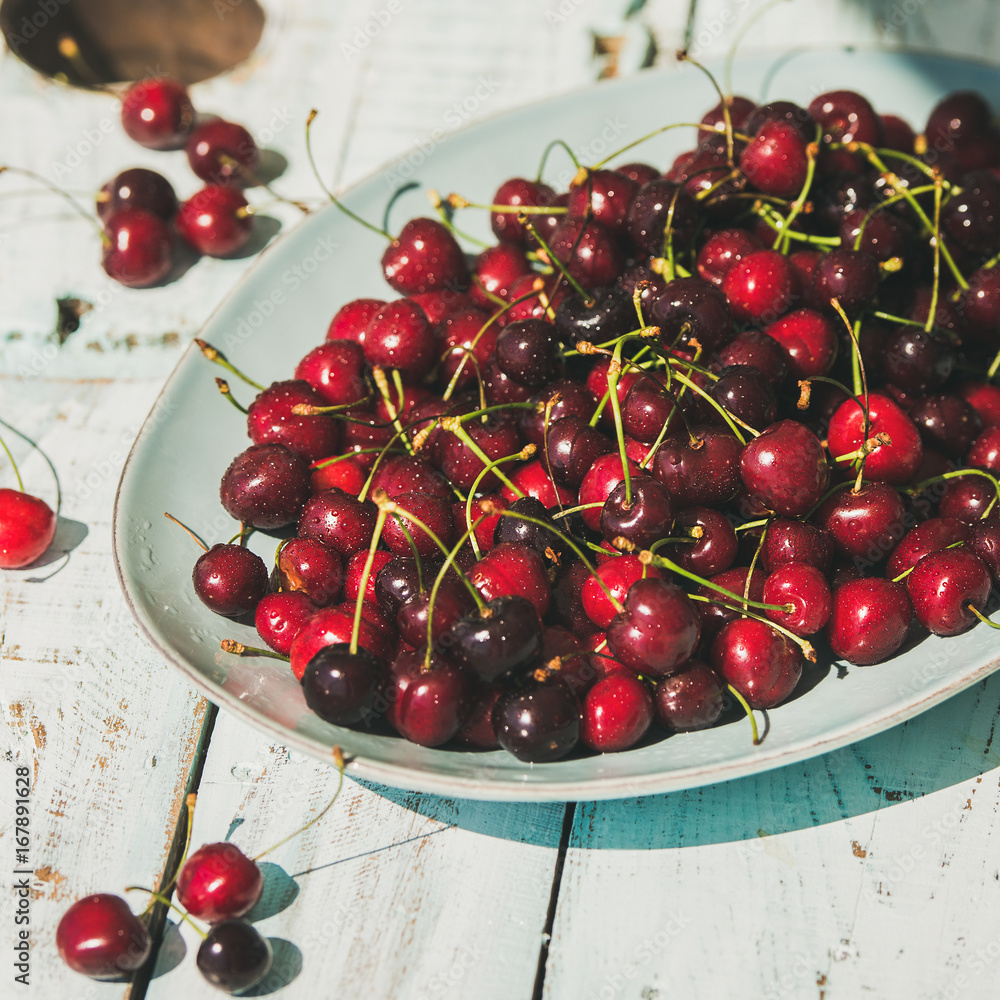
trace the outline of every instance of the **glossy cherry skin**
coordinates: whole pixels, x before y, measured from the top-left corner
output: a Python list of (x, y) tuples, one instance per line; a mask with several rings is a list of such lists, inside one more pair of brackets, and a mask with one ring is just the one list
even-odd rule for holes
[(739, 441), (727, 430), (704, 426), (692, 428), (691, 434), (683, 432), (668, 437), (657, 452), (653, 464), (653, 475), (665, 485), (679, 506), (701, 505), (718, 506), (729, 501), (735, 496), (740, 484), (739, 466), (741, 451)]
[(436, 326), (434, 333), (438, 351), (442, 359), (438, 375), (438, 384), (445, 388), (454, 381), (456, 387), (460, 389), (476, 382), (476, 374), (489, 360), (493, 353), (501, 329), (496, 322), (488, 324), (489, 316), (484, 309), (470, 307), (449, 312)]
[(280, 592), (268, 594), (261, 598), (255, 610), (255, 624), (258, 634), (268, 647), (286, 656), (290, 653), (292, 642), (305, 623), (318, 608), (304, 593), (292, 593)]
[(281, 444), (263, 444), (252, 446), (236, 456), (224, 475), (220, 487), (220, 496), (223, 507), (241, 523), (265, 530), (280, 528), (295, 522), (310, 496), (311, 490), (308, 464), (302, 457), (291, 452)]
[(417, 381), (429, 372), (435, 360), (436, 346), (433, 329), (422, 309), (409, 299), (401, 299), (385, 305), (373, 316), (367, 328), (363, 344), (365, 356), (371, 365), (378, 365), (384, 368), (397, 368), (408, 380)]
[(739, 618), (724, 626), (712, 642), (710, 656), (712, 665), (725, 682), (732, 685), (746, 700), (752, 708), (771, 708), (780, 704), (790, 696), (801, 677), (802, 659), (799, 647), (789, 639), (766, 624), (755, 619)]
[(431, 654), (430, 669), (425, 669), (425, 652), (421, 649), (410, 652), (401, 653), (391, 667), (389, 683), (392, 688), (386, 693), (391, 705), (387, 717), (399, 733), (412, 742), (427, 747), (440, 746), (455, 737), (469, 713), (476, 691), (472, 677), (450, 660), (435, 652)]
[(485, 600), (490, 601), (498, 597), (517, 595), (527, 598), (534, 606), (539, 618), (544, 618), (550, 605), (551, 593), (545, 562), (531, 547), (516, 543), (504, 543), (496, 546), (474, 565), (467, 575)]
[(808, 168), (807, 141), (798, 129), (787, 123), (773, 120), (762, 125), (753, 140), (741, 152), (739, 160), (741, 170), (755, 189), (764, 193), (782, 198), (794, 198), (799, 194), (805, 183)]
[(454, 519), (450, 504), (446, 499), (430, 493), (411, 492), (399, 494), (395, 501), (400, 507), (385, 522), (382, 539), (387, 548), (396, 555), (409, 555), (415, 547), (420, 558), (429, 558), (437, 554), (440, 550), (431, 535), (406, 515), (410, 514), (424, 523), (446, 545), (451, 544), (455, 536)]
[(208, 185), (187, 199), (178, 209), (175, 226), (180, 236), (197, 251), (205, 255), (215, 257), (226, 257), (236, 253), (249, 242), (253, 229), (253, 216), (248, 210), (248, 203), (239, 191), (222, 185)]
[(0, 569), (10, 569), (21, 568), (34, 562), (47, 550), (55, 535), (58, 518), (45, 501), (24, 492), (7, 488), (0, 488)]
[(355, 601), (363, 586), (365, 595), (363, 599), (366, 602), (377, 603), (375, 585), (378, 573), (394, 557), (389, 552), (379, 549), (374, 553), (366, 581), (364, 576), (369, 554), (368, 550), (361, 550), (350, 556), (344, 568), (344, 578), (343, 597), (346, 602)]
[[(548, 508), (554, 507), (561, 503), (570, 507), (576, 500), (575, 494), (563, 486), (555, 484), (550, 477), (545, 466), (541, 460), (535, 459), (508, 474), (508, 478), (523, 494), (534, 497), (539, 500)], [(509, 500), (515, 500), (519, 494), (504, 484), (500, 492)]]
[(592, 218), (616, 232), (624, 231), (627, 216), (632, 199), (639, 186), (634, 181), (614, 169), (588, 170), (580, 183), (571, 183), (567, 205), (569, 216), (580, 218)]
[(361, 401), (368, 394), (368, 386), (364, 375), (365, 357), (363, 349), (357, 342), (343, 339), (335, 339), (326, 341), (309, 352), (300, 360), (295, 369), (295, 378), (307, 382), (323, 399), (327, 405), (345, 405)]
[(578, 742), (580, 729), (580, 709), (576, 697), (565, 683), (557, 679), (539, 683), (533, 683), (522, 689), (512, 691), (500, 698), (493, 711), (494, 731), (501, 746), (519, 760), (531, 763), (543, 763), (557, 760), (571, 752)]
[(822, 446), (814, 434), (802, 424), (792, 420), (783, 420), (767, 428), (757, 437), (749, 441), (740, 455), (740, 475), (749, 492), (769, 509), (782, 516), (795, 517), (805, 514), (820, 500), (827, 486), (829, 470)]
[[(888, 396), (878, 393), (870, 393), (868, 398), (869, 406), (869, 439), (880, 433), (888, 435), (890, 443), (880, 445), (869, 453), (865, 462), (865, 478), (894, 485), (901, 485), (910, 481), (920, 464), (923, 454), (923, 448), (917, 428), (902, 409)], [(865, 443), (864, 426), (864, 411), (861, 403), (854, 399), (843, 402), (831, 419), (828, 431), (828, 447), (834, 460), (857, 451)], [(848, 469), (850, 459), (836, 463)]]
[(351, 653), (349, 643), (339, 643), (322, 647), (308, 662), (301, 680), (306, 704), (321, 718), (335, 725), (353, 725), (374, 717), (376, 700), (385, 675), (385, 664), (379, 657), (359, 646), (356, 652)]
[(303, 380), (288, 380), (273, 383), (261, 392), (249, 406), (247, 420), (248, 433), (255, 444), (280, 444), (309, 461), (316, 461), (337, 453), (340, 439), (337, 422), (325, 414), (296, 415), (293, 408), (299, 405), (323, 407), (325, 401)]
[(899, 493), (892, 487), (882, 483), (866, 483), (859, 490), (843, 489), (826, 498), (814, 515), (816, 523), (830, 533), (841, 555), (874, 564), (888, 555), (905, 533), (905, 508)]
[(718, 358), (721, 366), (743, 365), (756, 367), (773, 385), (784, 381), (788, 373), (788, 358), (785, 350), (775, 339), (764, 332), (751, 328), (741, 332), (718, 352)]
[(813, 566), (825, 574), (831, 563), (834, 552), (834, 542), (829, 533), (823, 529), (810, 523), (782, 518), (777, 518), (771, 521), (761, 549), (760, 560), (762, 566), (769, 573), (781, 565), (792, 562), (803, 562)]
[(405, 295), (427, 292), (446, 287), (450, 284), (464, 285), (468, 275), (465, 259), (461, 249), (451, 232), (439, 221), (428, 218), (416, 218), (406, 223), (398, 236), (390, 242), (382, 257), (383, 273), (387, 282), (399, 293)]
[(205, 845), (190, 855), (178, 874), (176, 886), (178, 900), (191, 915), (212, 924), (247, 914), (260, 898), (263, 888), (263, 876), (260, 867), (231, 842), (219, 842)]
[[(709, 507), (692, 506), (678, 512), (675, 522), (675, 534), (683, 538), (687, 535), (691, 540), (672, 544), (667, 549), (670, 558), (689, 571), (703, 577), (713, 576), (730, 568), (736, 560), (739, 550), (739, 543), (732, 524), (724, 514)], [(692, 530), (700, 531), (700, 538), (689, 534)]]
[(632, 585), (623, 604), (623, 609), (610, 624), (607, 631), (608, 646), (613, 656), (634, 672), (656, 677), (665, 676), (676, 671), (690, 658), (697, 644), (700, 632), (700, 623), (692, 603), (679, 587), (660, 579), (644, 579)]
[(464, 583), (452, 576), (445, 576), (438, 586), (431, 605), (431, 586), (425, 592), (416, 594), (400, 606), (397, 613), (397, 625), (401, 640), (415, 647), (428, 644), (428, 620), (431, 619), (430, 642), (437, 647), (442, 643), (444, 637), (455, 623), (475, 605)]
[(316, 539), (344, 555), (349, 556), (370, 544), (378, 512), (371, 502), (363, 502), (339, 490), (327, 490), (313, 495), (305, 504), (298, 522), (298, 532), (300, 536)]
[(655, 698), (656, 718), (660, 725), (671, 732), (694, 731), (710, 727), (719, 719), (724, 707), (725, 685), (715, 670), (699, 660), (690, 660), (684, 669), (659, 681), (656, 687)]
[(471, 611), (452, 626), (450, 634), (441, 641), (448, 648), (450, 658), (483, 681), (491, 682), (511, 672), (527, 668), (534, 664), (542, 650), (543, 636), (541, 623), (532, 603), (518, 594), (494, 599), (486, 603), (483, 608)]
[(647, 684), (635, 676), (627, 673), (615, 673), (600, 679), (589, 690), (582, 700), (580, 739), (583, 745), (598, 752), (615, 752), (627, 749), (640, 741), (650, 726), (654, 715), (654, 701)]
[[(644, 578), (658, 578), (662, 575), (656, 566), (644, 566), (637, 556), (627, 554), (609, 559), (597, 567), (596, 576), (588, 574), (581, 589), (580, 598), (584, 611), (592, 623), (605, 630), (619, 612), (612, 599), (622, 604), (633, 583)], [(611, 599), (605, 591), (610, 592)], [(600, 585), (598, 578), (605, 586)]]
[[(982, 420), (973, 405), (957, 395), (936, 394), (921, 397), (909, 411), (908, 416), (916, 426), (926, 447), (938, 449), (946, 454), (956, 456), (966, 455), (982, 432)], [(969, 453), (967, 460), (968, 464), (988, 469)]]
[(792, 611), (780, 611), (770, 610), (765, 612), (768, 618), (799, 636), (810, 636), (821, 630), (827, 623), (832, 612), (832, 594), (825, 575), (813, 566), (803, 563), (787, 563), (778, 567), (765, 581), (763, 598), (765, 603), (777, 605), (792, 605)]
[(791, 374), (798, 380), (828, 373), (832, 367), (837, 356), (838, 346), (837, 332), (831, 320), (812, 309), (799, 309), (785, 315), (767, 327), (766, 333), (780, 343), (787, 355)]
[(565, 218), (551, 235), (550, 249), (555, 258), (563, 264), (570, 275), (586, 289), (609, 285), (615, 280), (622, 269), (623, 257), (615, 234), (599, 222), (570, 218)]
[(696, 263), (699, 277), (716, 285), (721, 285), (727, 271), (749, 253), (762, 248), (760, 240), (752, 233), (747, 230), (736, 228), (718, 230), (708, 236), (698, 253)]
[(886, 575), (890, 578), (895, 578), (910, 569), (925, 556), (932, 552), (939, 551), (959, 542), (963, 542), (969, 537), (970, 525), (958, 519), (949, 517), (938, 517), (929, 519), (910, 529), (895, 548), (886, 566)]
[(186, 89), (179, 81), (163, 77), (154, 77), (134, 83), (127, 90), (122, 98), (121, 118), (124, 131), (134, 141), (148, 148), (160, 150), (178, 149), (183, 147), (194, 125), (195, 113)]
[(264, 980), (272, 966), (273, 956), (271, 944), (251, 924), (239, 919), (225, 921), (214, 926), (199, 946), (196, 958), (196, 965), (204, 978), (222, 992), (233, 994), (241, 993)]
[(730, 307), (725, 295), (716, 285), (698, 278), (676, 278), (667, 284), (653, 302), (652, 319), (660, 328), (660, 341), (666, 349), (687, 345), (693, 338), (708, 352), (714, 351), (732, 339), (733, 334)]
[(614, 446), (611, 440), (589, 425), (587, 421), (575, 416), (567, 416), (549, 425), (547, 440), (547, 460), (552, 475), (559, 484), (570, 487), (579, 487), (585, 475), (598, 458), (612, 451)]
[(969, 466), (987, 471), (996, 476), (1000, 471), (1000, 428), (991, 427), (982, 431), (972, 443), (968, 450), (966, 461)]
[(888, 659), (899, 649), (907, 637), (913, 612), (911, 602), (904, 585), (885, 578), (869, 577), (849, 581), (836, 588), (833, 594), (833, 612), (826, 628), (826, 637), (835, 655), (856, 665), (869, 665)]
[(985, 521), (981, 520), (974, 523), (969, 527), (967, 542), (967, 548), (981, 559), (987, 567), (992, 575), (995, 583), (1000, 583), (1000, 522), (992, 518)]
[(365, 332), (373, 316), (386, 304), (385, 300), (372, 298), (360, 298), (351, 301), (341, 307), (331, 320), (326, 335), (326, 340), (336, 340), (343, 339), (363, 343)]
[(896, 387), (910, 393), (924, 393), (934, 391), (943, 387), (951, 375), (954, 365), (954, 352), (950, 343), (933, 331), (929, 334), (914, 326), (902, 326), (887, 339), (883, 347), (882, 362), (886, 378)]
[[(550, 186), (538, 181), (532, 181), (522, 178), (511, 178), (503, 183), (494, 195), (492, 205), (517, 208), (524, 207), (545, 207), (556, 204), (556, 193)], [(497, 212), (491, 213), (491, 226), (497, 238), (524, 247), (532, 247), (538, 244), (523, 222), (519, 221), (517, 212)], [(528, 217), (534, 225), (543, 227), (543, 238), (547, 239), (551, 230), (548, 225), (539, 222), (546, 217), (536, 213)]]
[(495, 304), (489, 295), (508, 301), (511, 297), (510, 291), (514, 281), (530, 272), (530, 266), (521, 247), (511, 242), (502, 242), (495, 246), (485, 248), (477, 257), (474, 270), (474, 279), (470, 288), (471, 296), (476, 305), (485, 308), (492, 308)]
[(267, 571), (262, 559), (250, 550), (235, 544), (215, 544), (196, 561), (193, 573), (193, 583), (195, 592), (205, 605), (218, 614), (229, 617), (237, 617), (254, 611), (259, 601), (267, 591)]
[(656, 179), (642, 186), (634, 197), (629, 209), (626, 225), (629, 236), (637, 248), (647, 255), (658, 257), (663, 255), (668, 223), (675, 248), (683, 247), (691, 238), (697, 225), (697, 209), (690, 196), (684, 192), (678, 184), (666, 179)]
[(293, 538), (282, 546), (277, 559), (278, 578), (283, 591), (302, 592), (318, 606), (330, 604), (340, 596), (344, 577), (342, 561), (339, 553), (316, 539), (308, 538)]
[[(605, 538), (615, 544), (617, 539), (621, 539), (638, 549), (647, 549), (655, 542), (669, 535), (674, 521), (674, 509), (668, 489), (660, 482), (648, 476), (636, 476), (630, 480), (631, 496), (627, 496), (626, 482), (619, 483), (606, 500), (601, 516), (600, 529)], [(615, 547), (626, 547), (619, 544)]]
[(752, 252), (744, 257), (729, 270), (722, 283), (722, 289), (728, 298), (734, 319), (738, 322), (765, 325), (774, 321), (790, 309), (798, 293), (798, 283), (793, 269), (787, 258), (774, 250), (765, 249)]
[(906, 585), (917, 621), (934, 634), (941, 636), (954, 636), (966, 631), (980, 620), (968, 609), (969, 605), (981, 611), (985, 608), (992, 586), (991, 574), (985, 563), (974, 553), (963, 548), (937, 550), (921, 558), (906, 579)]
[[(341, 645), (348, 647), (352, 637), (355, 608), (354, 602), (320, 609), (305, 622), (294, 639), (290, 651), (290, 667), (295, 678), (301, 682), (309, 663), (323, 648)], [(368, 651), (376, 660), (383, 661), (392, 653), (395, 636), (377, 607), (364, 603), (358, 636), (359, 648)]]
[(158, 172), (140, 167), (125, 169), (103, 186), (98, 196), (96, 205), (98, 216), (102, 223), (118, 211), (136, 209), (147, 212), (169, 222), (177, 211), (178, 201), (171, 183)]
[(119, 896), (104, 893), (87, 896), (78, 900), (63, 914), (56, 930), (56, 944), (63, 961), (75, 971), (101, 981), (119, 980), (141, 967), (150, 955), (152, 944), (147, 928), (132, 912), (127, 903)]
[(997, 495), (994, 487), (988, 480), (977, 475), (965, 475), (947, 481), (942, 493), (937, 513), (942, 517), (954, 517), (972, 524), (981, 518), (990, 504), (995, 504), (989, 518), (995, 519), (997, 515), (996, 501)]
[(226, 185), (249, 186), (255, 183), (254, 173), (260, 165), (261, 159), (260, 151), (251, 134), (241, 125), (216, 118), (207, 120), (195, 128), (187, 142), (185, 149), (191, 169), (200, 178), (214, 185)]
[(106, 240), (102, 256), (102, 265), (106, 273), (117, 282), (131, 288), (143, 288), (157, 284), (168, 275), (173, 265), (173, 242), (168, 225), (159, 217), (138, 209), (126, 209), (110, 215), (104, 225)]
[(631, 300), (617, 285), (610, 288), (598, 288), (591, 291), (589, 298), (575, 294), (564, 297), (556, 309), (554, 323), (556, 334), (563, 344), (572, 347), (581, 340), (597, 343), (609, 340), (628, 332), (635, 326), (635, 311)]
[[(579, 488), (579, 504), (599, 503), (601, 505), (581, 511), (581, 516), (585, 524), (594, 531), (599, 529), (604, 502), (617, 485), (623, 481), (623, 469), (620, 455), (616, 452), (610, 452), (596, 460), (584, 476)], [(637, 477), (640, 473), (640, 469), (635, 463), (628, 461), (629, 474)]]

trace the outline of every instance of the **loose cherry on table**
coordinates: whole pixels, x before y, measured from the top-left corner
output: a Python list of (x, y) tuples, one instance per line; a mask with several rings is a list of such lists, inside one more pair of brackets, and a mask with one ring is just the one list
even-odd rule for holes
[[(55, 535), (57, 519), (55, 514), (45, 501), (25, 492), (17, 466), (13, 465), (19, 489), (0, 488), (0, 569), (15, 569), (27, 566), (36, 561), (49, 547)], [(5, 452), (8, 448), (0, 442)]]
[(163, 77), (154, 77), (132, 84), (126, 91), (122, 99), (121, 114), (122, 125), (127, 135), (141, 145), (158, 150), (177, 149), (183, 147), (194, 126), (195, 112), (185, 87), (178, 81)]
[(227, 842), (206, 844), (187, 857), (177, 876), (176, 887), (177, 898), (189, 914), (213, 924), (232, 918), (245, 916), (259, 900), (263, 890), (263, 877), (260, 867), (234, 844)]
[(118, 980), (126, 977), (142, 966), (151, 953), (152, 943), (146, 925), (134, 915), (125, 900), (114, 894), (99, 893), (87, 896), (74, 903), (63, 915), (56, 930), (56, 945), (63, 960), (75, 971), (99, 980)]

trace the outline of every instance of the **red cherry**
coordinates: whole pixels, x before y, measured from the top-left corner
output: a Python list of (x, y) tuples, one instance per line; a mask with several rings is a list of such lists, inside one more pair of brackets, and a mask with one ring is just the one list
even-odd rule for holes
[(11, 569), (24, 567), (34, 562), (46, 551), (54, 538), (57, 522), (56, 515), (44, 501), (29, 494), (8, 488), (0, 488), (0, 569)]
[(200, 178), (212, 185), (224, 185), (249, 186), (256, 183), (253, 174), (260, 165), (261, 155), (254, 138), (243, 126), (217, 118), (208, 120), (197, 126), (186, 143), (186, 154), (192, 170)]
[(707, 728), (715, 723), (721, 715), (724, 705), (725, 685), (715, 670), (699, 660), (690, 660), (684, 669), (663, 679), (657, 684), (655, 697), (657, 721), (669, 731), (678, 732), (692, 731)]
[(261, 558), (250, 550), (237, 544), (215, 544), (196, 561), (193, 573), (193, 584), (196, 594), (204, 604), (217, 614), (229, 617), (237, 617), (254, 611), (258, 603), (267, 591), (268, 581), (267, 570)]
[(807, 142), (798, 129), (784, 122), (773, 121), (764, 124), (740, 155), (740, 167), (752, 186), (761, 192), (783, 198), (793, 198), (798, 195), (805, 183), (808, 167)]
[[(557, 201), (555, 192), (549, 185), (536, 181), (532, 181), (521, 178), (513, 178), (504, 182), (494, 195), (492, 204), (517, 208), (526, 207), (544, 207), (554, 205)], [(518, 212), (492, 212), (491, 217), (491, 226), (498, 239), (508, 241), (523, 247), (532, 247), (537, 245), (537, 241), (518, 218)], [(552, 228), (542, 221), (546, 217), (535, 213), (531, 218), (533, 224), (541, 229), (547, 243)]]
[(877, 663), (889, 658), (898, 650), (907, 637), (913, 612), (911, 602), (904, 585), (885, 578), (871, 577), (848, 581), (834, 590), (833, 611), (826, 629), (826, 636), (835, 655), (857, 665), (867, 665)]
[(630, 205), (637, 189), (637, 183), (616, 170), (600, 169), (586, 171), (586, 175), (580, 183), (571, 184), (568, 203), (569, 216), (579, 218), (591, 218), (617, 232), (624, 231)]
[(107, 241), (103, 249), (102, 266), (110, 277), (127, 287), (142, 288), (156, 284), (168, 275), (173, 265), (173, 242), (168, 224), (160, 218), (142, 210), (128, 209), (112, 214), (105, 223), (104, 231)]
[(811, 509), (821, 498), (828, 482), (829, 470), (822, 446), (814, 434), (797, 421), (784, 420), (773, 424), (746, 445), (740, 456), (740, 475), (751, 495), (777, 514), (787, 517), (801, 516)]
[(388, 698), (391, 704), (388, 721), (411, 742), (428, 747), (438, 746), (454, 738), (465, 720), (472, 705), (475, 689), (471, 676), (450, 661), (434, 653), (431, 658), (430, 669), (425, 669), (425, 657), (422, 651), (401, 653), (390, 669), (390, 686)]
[(791, 604), (793, 611), (766, 611), (767, 617), (799, 636), (810, 636), (822, 629), (827, 623), (832, 612), (832, 594), (825, 575), (811, 565), (793, 562), (783, 564), (769, 575), (764, 585), (763, 599), (765, 603), (778, 605)]
[(877, 563), (889, 553), (904, 534), (905, 507), (899, 493), (892, 487), (882, 483), (866, 483), (858, 490), (842, 489), (827, 498), (814, 514), (816, 523), (830, 533), (841, 555), (857, 560), (864, 560), (871, 564)]
[(253, 228), (253, 217), (248, 211), (248, 204), (243, 195), (229, 186), (209, 185), (193, 195), (180, 206), (175, 222), (175, 226), (180, 236), (200, 253), (214, 257), (225, 257), (234, 254), (245, 246), (251, 237)]
[(784, 701), (791, 695), (801, 676), (802, 668), (801, 651), (795, 643), (766, 624), (755, 619), (739, 618), (726, 625), (713, 640), (710, 652), (711, 663), (717, 672), (743, 696), (752, 708), (772, 708)]
[(970, 532), (970, 525), (963, 521), (949, 517), (930, 518), (930, 519), (912, 528), (902, 539), (893, 551), (886, 566), (886, 575), (891, 578), (895, 578), (910, 569), (926, 555), (966, 540)]
[[(293, 641), (290, 651), (290, 667), (297, 680), (301, 681), (309, 662), (323, 647), (351, 643), (355, 608), (353, 602), (332, 607), (320, 609), (305, 622)], [(387, 623), (376, 607), (366, 602), (363, 606), (359, 634), (359, 647), (379, 659), (388, 659), (395, 639), (394, 631)]]
[(551, 591), (544, 561), (535, 550), (524, 544), (507, 542), (497, 545), (472, 567), (467, 576), (487, 601), (506, 596), (521, 596), (527, 598), (534, 606), (540, 619), (544, 617), (550, 605)]
[(709, 235), (698, 253), (696, 264), (700, 278), (720, 286), (729, 270), (751, 252), (764, 248), (759, 239), (752, 233), (744, 229), (732, 228), (719, 230)]
[(654, 702), (647, 685), (636, 676), (625, 673), (616, 673), (598, 680), (583, 698), (580, 727), (580, 741), (586, 746), (599, 752), (617, 752), (633, 746), (644, 736), (652, 721), (654, 712)]
[(387, 368), (397, 368), (406, 379), (416, 382), (429, 372), (435, 361), (436, 344), (433, 330), (422, 309), (411, 300), (401, 299), (383, 306), (372, 318), (366, 331), (363, 343), (364, 353), (369, 363)]
[(774, 250), (764, 249), (747, 254), (729, 270), (722, 283), (722, 288), (729, 300), (734, 319), (738, 321), (765, 324), (773, 322), (790, 309), (798, 292), (798, 281), (788, 258)]
[[(656, 566), (645, 567), (636, 555), (623, 555), (608, 560), (597, 568), (597, 575), (615, 600), (622, 603), (633, 583), (646, 577), (658, 579), (661, 575)], [(583, 608), (590, 620), (598, 627), (604, 629), (608, 627), (618, 611), (594, 576), (589, 575), (582, 587), (581, 598)]]
[(131, 139), (148, 148), (160, 150), (182, 148), (194, 124), (195, 112), (185, 87), (178, 81), (163, 77), (155, 77), (134, 83), (127, 90), (122, 98), (121, 117), (124, 130)]
[(957, 394), (971, 404), (981, 419), (983, 427), (1000, 426), (1000, 387), (991, 383), (971, 381), (960, 384), (957, 388)]
[(259, 901), (263, 888), (263, 876), (259, 866), (232, 843), (220, 842), (205, 845), (189, 856), (177, 877), (176, 890), (179, 901), (191, 915), (214, 924), (226, 919), (245, 915)]
[(145, 168), (137, 167), (124, 170), (103, 186), (97, 198), (97, 214), (102, 223), (115, 213), (127, 209), (145, 211), (169, 222), (177, 212), (178, 202), (172, 185), (160, 173)]
[(374, 315), (387, 303), (383, 299), (361, 298), (350, 301), (339, 309), (330, 322), (326, 335), (326, 340), (349, 340), (363, 343), (365, 332)]
[(56, 944), (62, 959), (75, 971), (101, 981), (116, 980), (128, 975), (142, 966), (150, 954), (152, 945), (147, 928), (132, 912), (125, 900), (113, 894), (94, 894), (78, 900), (63, 914), (56, 931)]
[(461, 249), (451, 232), (439, 221), (427, 218), (417, 218), (406, 223), (398, 237), (391, 241), (382, 258), (383, 273), (387, 281), (395, 290), (404, 295), (426, 292), (453, 284), (464, 284), (468, 275), (465, 259)]
[(790, 371), (796, 379), (804, 379), (828, 373), (832, 367), (837, 356), (838, 342), (836, 330), (831, 320), (819, 313), (809, 309), (801, 309), (790, 313), (768, 326), (765, 332), (779, 343), (787, 354)]
[(248, 433), (255, 444), (280, 444), (309, 461), (316, 461), (336, 453), (340, 437), (338, 423), (326, 414), (297, 415), (292, 411), (296, 405), (304, 405), (320, 407), (325, 405), (323, 398), (307, 383), (300, 379), (273, 383), (258, 395), (248, 409), (247, 421)]
[(280, 593), (266, 594), (258, 603), (255, 612), (255, 626), (260, 637), (267, 646), (284, 655), (288, 655), (295, 637), (308, 618), (317, 610), (316, 605), (303, 593)]
[[(923, 447), (916, 427), (903, 410), (889, 396), (871, 392), (868, 397), (870, 418), (869, 439), (882, 432), (890, 438), (889, 443), (880, 445), (868, 454), (865, 463), (865, 478), (894, 485), (901, 485), (910, 481), (920, 464), (923, 454)], [(828, 447), (834, 460), (855, 452), (865, 443), (864, 428), (864, 411), (861, 402), (851, 399), (841, 404), (831, 419), (828, 431)], [(850, 458), (836, 463), (846, 470), (850, 465)]]
[(979, 610), (983, 609), (989, 597), (992, 584), (991, 575), (985, 563), (975, 554), (962, 548), (937, 550), (921, 558), (906, 579), (906, 586), (913, 605), (914, 614), (920, 624), (938, 636), (954, 636), (966, 631), (980, 620), (969, 609), (969, 605)]

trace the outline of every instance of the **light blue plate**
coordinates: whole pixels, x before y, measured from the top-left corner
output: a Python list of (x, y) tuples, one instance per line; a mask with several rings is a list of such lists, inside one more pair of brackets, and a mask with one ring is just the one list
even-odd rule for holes
[[(355, 758), (350, 770), (358, 776), (403, 788), (479, 799), (552, 801), (625, 797), (691, 787), (770, 769), (825, 752), (891, 727), (979, 681), (999, 665), (996, 633), (983, 625), (956, 639), (929, 638), (888, 663), (866, 668), (807, 670), (803, 694), (770, 713), (770, 730), (762, 746), (752, 747), (746, 722), (675, 737), (625, 752), (528, 767), (504, 752), (476, 753), (421, 748), (403, 740), (328, 726), (307, 710), (298, 685), (283, 662), (222, 654), (218, 639), (230, 636), (255, 645), (256, 633), (213, 615), (193, 597), (190, 571), (198, 553), (162, 515), (167, 509), (211, 542), (228, 539), (237, 529), (218, 503), (219, 480), (233, 456), (248, 445), (243, 421), (219, 396), (212, 378), (219, 372), (190, 347), (162, 392), (136, 441), (121, 477), (114, 517), (114, 548), (119, 577), (134, 616), (155, 647), (213, 701), (294, 748), (327, 760), (335, 743)], [(380, 220), (393, 189), (412, 177), (424, 187), (402, 195), (393, 210), (390, 228), (398, 229), (411, 216), (427, 214), (426, 187), (485, 201), (507, 176), (534, 174), (546, 143), (561, 137), (589, 164), (666, 122), (698, 119), (717, 99), (703, 76), (686, 66), (669, 72), (649, 72), (512, 112), (457, 133), (432, 149), (402, 159), (353, 189), (344, 201), (365, 218)], [(343, 303), (358, 296), (390, 297), (379, 270), (382, 240), (331, 207), (312, 216), (267, 251), (206, 325), (202, 335), (260, 382), (289, 378), (299, 357), (323, 340), (328, 321)], [(849, 87), (863, 92), (883, 112), (901, 114), (919, 129), (933, 103), (950, 90), (973, 88), (989, 96), (1000, 93), (1000, 70), (929, 55), (846, 51), (803, 51), (736, 61), (734, 90), (756, 99), (792, 99), (803, 105), (825, 90)], [(621, 158), (665, 165), (693, 142), (690, 128), (667, 132)], [(565, 189), (574, 170), (558, 149), (550, 158), (547, 179)], [(468, 211), (459, 222), (477, 235), (488, 236), (486, 219)], [(257, 534), (251, 544), (270, 563), (275, 543)]]

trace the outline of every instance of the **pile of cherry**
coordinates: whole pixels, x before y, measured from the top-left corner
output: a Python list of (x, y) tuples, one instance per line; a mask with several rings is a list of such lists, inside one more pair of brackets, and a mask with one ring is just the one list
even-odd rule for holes
[(133, 83), (122, 96), (121, 121), (126, 134), (140, 145), (154, 150), (185, 150), (192, 172), (206, 184), (180, 204), (171, 183), (159, 172), (140, 167), (126, 169), (103, 186), (97, 198), (97, 212), (104, 231), (102, 265), (109, 276), (127, 287), (142, 288), (162, 282), (173, 270), (176, 255), (175, 236), (200, 255), (223, 257), (238, 253), (249, 241), (253, 226), (252, 212), (241, 189), (259, 183), (254, 172), (260, 167), (261, 153), (252, 135), (241, 125), (215, 117), (199, 119), (185, 87), (175, 79), (156, 77)]
[[(748, 710), (776, 707), (793, 694), (817, 642), (855, 666), (885, 661), (922, 631), (955, 636), (983, 619), (1000, 564), (1000, 388), (993, 384), (1000, 334), (1000, 135), (981, 96), (957, 92), (934, 108), (921, 135), (851, 91), (835, 91), (802, 106), (732, 97), (705, 114), (695, 146), (662, 173), (648, 164), (581, 166), (567, 193), (536, 180), (511, 178), (483, 205), (453, 194), (441, 204), (441, 219), (414, 218), (388, 243), (380, 264), (398, 299), (351, 301), (334, 315), (324, 342), (300, 359), (292, 379), (262, 387), (246, 412), (250, 445), (221, 479), (221, 504), (246, 529), (283, 533), (272, 571), (242, 544), (214, 545), (196, 563), (193, 586), (204, 603), (224, 616), (254, 615), (259, 634), (300, 680), (307, 705), (330, 724), (391, 730), (422, 746), (502, 747), (526, 762), (554, 761), (580, 748), (621, 751), (648, 737), (713, 726), (730, 694)], [(488, 210), (497, 242), (469, 258), (455, 239), (454, 213)], [(223, 647), (246, 656), (262, 653), (227, 639)], [(204, 343), (206, 356), (236, 369)]]

